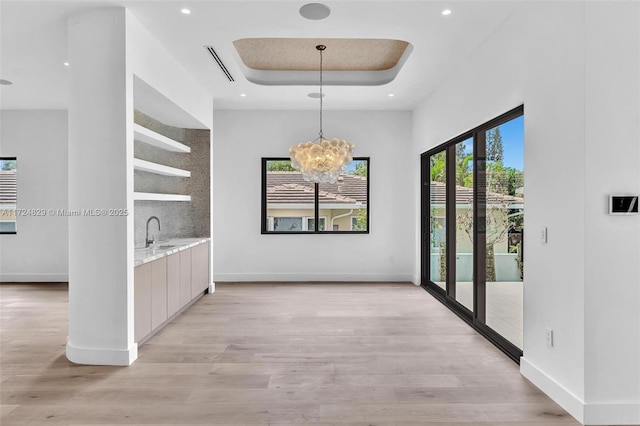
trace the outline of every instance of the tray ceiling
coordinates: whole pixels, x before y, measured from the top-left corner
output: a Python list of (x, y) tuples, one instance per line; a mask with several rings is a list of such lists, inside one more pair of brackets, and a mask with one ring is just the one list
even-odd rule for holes
[(257, 70), (306, 71), (319, 70), (319, 54), (315, 46), (322, 44), (328, 46), (323, 53), (323, 69), (327, 71), (379, 71), (389, 69), (397, 65), (409, 45), (407, 41), (388, 39), (325, 38), (246, 38), (233, 41), (233, 44), (242, 61), (247, 67)]

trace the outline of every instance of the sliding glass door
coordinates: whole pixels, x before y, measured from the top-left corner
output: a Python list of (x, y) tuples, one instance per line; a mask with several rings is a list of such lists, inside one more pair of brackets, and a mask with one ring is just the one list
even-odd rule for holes
[(524, 237), (524, 170), (523, 166), (524, 136), (523, 107), (519, 107), (469, 132), (459, 136), (422, 155), (422, 233), (422, 285), (514, 359), (518, 360), (522, 353), (523, 245)]
[(473, 231), (473, 219), (475, 210), (473, 200), (473, 184), (474, 180), (473, 173), (474, 168), (473, 153), (474, 142), (472, 138), (468, 138), (453, 145), (452, 150), (454, 155), (455, 171), (455, 185), (451, 185), (455, 197), (454, 202), (455, 235), (454, 239), (455, 247), (455, 300), (470, 311), (474, 311), (473, 286), (474, 243), (475, 237)]

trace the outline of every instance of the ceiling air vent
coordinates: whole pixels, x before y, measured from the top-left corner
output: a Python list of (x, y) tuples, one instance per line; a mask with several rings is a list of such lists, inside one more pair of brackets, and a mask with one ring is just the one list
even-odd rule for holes
[(230, 82), (236, 81), (234, 79), (212, 46), (204, 46), (211, 55), (215, 61), (219, 66), (223, 72)]

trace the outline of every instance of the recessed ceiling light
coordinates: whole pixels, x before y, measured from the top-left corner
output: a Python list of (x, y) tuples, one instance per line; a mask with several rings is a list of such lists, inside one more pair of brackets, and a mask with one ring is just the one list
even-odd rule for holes
[(311, 98), (318, 99), (322, 96), (323, 98), (326, 94), (323, 93), (322, 95), (318, 92), (311, 92), (313, 93), (309, 93), (307, 96)]
[(10, 81), (9, 80), (1, 79), (0, 79), (0, 85), (11, 85), (14, 83)]
[(244, 93), (241, 93), (240, 95), (241, 97), (245, 97), (248, 96)]
[(63, 65), (68, 67), (69, 66), (69, 62), (64, 62)]
[(442, 15), (446, 16), (451, 14), (453, 12), (449, 9), (446, 9), (442, 11)]
[(324, 4), (318, 3), (311, 3), (303, 5), (300, 9), (299, 12), (301, 16), (307, 19), (314, 20), (319, 20), (327, 18), (330, 14), (330, 8)]
[(396, 96), (392, 93), (388, 94), (389, 97), (393, 97)]
[(184, 8), (183, 9), (182, 7), (181, 12), (186, 15), (191, 14), (191, 13), (190, 9)]

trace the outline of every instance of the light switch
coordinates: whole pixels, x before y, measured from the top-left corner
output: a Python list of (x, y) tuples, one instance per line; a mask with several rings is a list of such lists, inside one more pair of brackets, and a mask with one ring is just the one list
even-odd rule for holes
[(543, 243), (547, 243), (547, 229), (546, 227), (542, 227), (540, 231), (540, 242)]
[(547, 344), (549, 347), (553, 347), (554, 345), (554, 334), (553, 330), (548, 327), (546, 329), (546, 340)]

